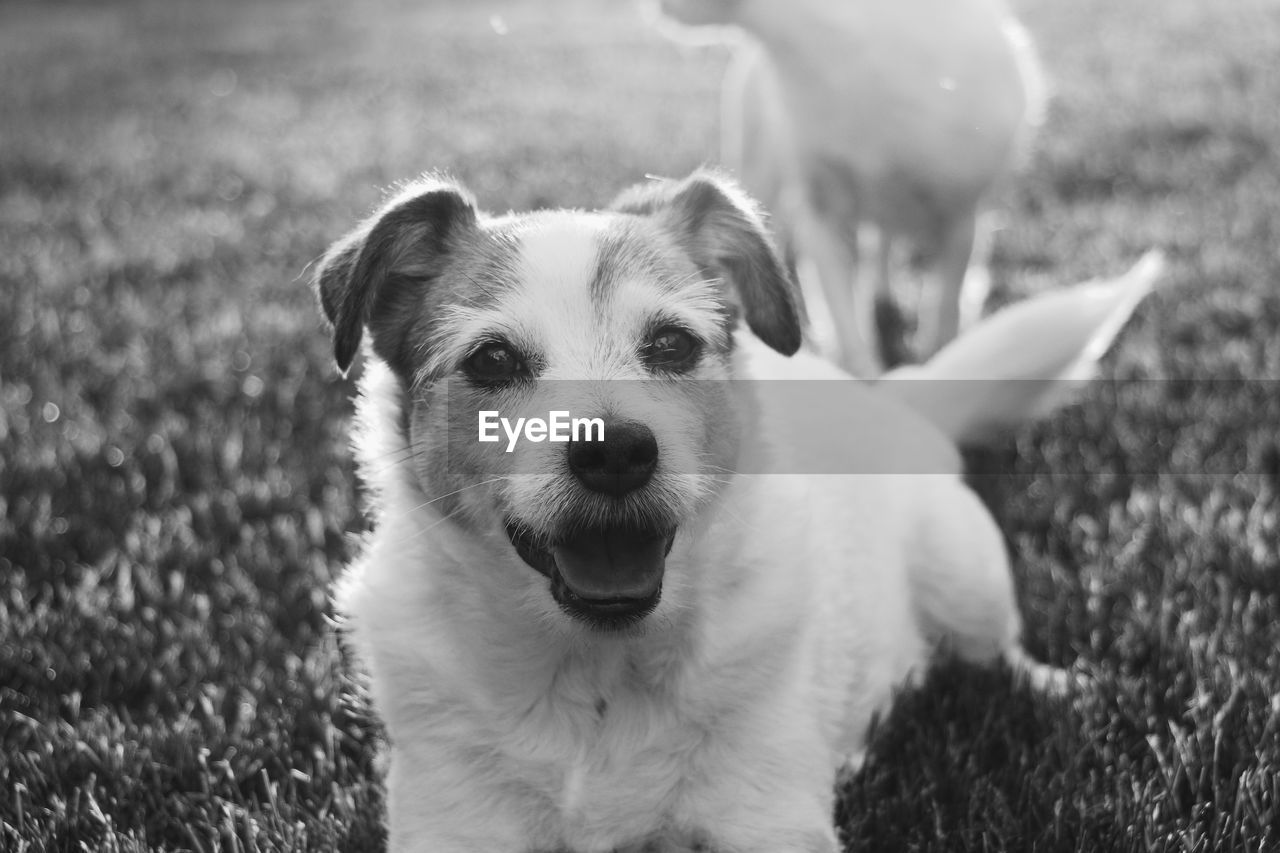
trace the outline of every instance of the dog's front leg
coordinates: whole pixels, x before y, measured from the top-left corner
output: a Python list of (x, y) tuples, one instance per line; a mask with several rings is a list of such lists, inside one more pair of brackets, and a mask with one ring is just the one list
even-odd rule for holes
[(926, 255), (918, 323), (917, 352), (921, 360), (926, 360), (957, 336), (960, 327), (962, 296), (976, 237), (976, 213), (971, 209), (950, 222), (942, 235), (937, 247)]
[(502, 794), (496, 787), (478, 783), (465, 764), (444, 750), (393, 751), (388, 777), (388, 853), (527, 853), (530, 848), (529, 827), (521, 818), (521, 804)]
[(666, 835), (612, 851), (612, 853), (838, 853), (839, 847), (833, 832), (827, 831), (802, 833), (794, 838), (793, 843), (781, 838), (761, 842), (767, 846), (754, 845), (746, 848), (730, 846), (713, 838), (701, 836), (688, 836)]
[(649, 839), (643, 842), (616, 849), (611, 853), (712, 853), (713, 849), (709, 847), (702, 840), (673, 834), (665, 834), (660, 837)]
[(731, 846), (713, 839), (700, 842), (695, 846), (683, 846), (642, 848), (643, 853), (839, 853), (840, 849), (833, 830), (828, 828), (796, 831), (781, 830), (775, 835), (760, 839), (747, 847)]
[[(788, 747), (795, 747), (795, 754), (805, 754), (809, 743), (778, 744), (779, 752), (757, 752), (738, 767), (721, 768), (723, 779), (717, 790), (701, 790), (691, 795), (702, 802), (700, 816), (691, 817), (704, 831), (694, 836), (696, 843), (690, 849), (705, 853), (836, 853), (839, 848), (832, 825), (834, 774), (826, 775), (823, 771), (824, 761), (802, 761), (788, 767)], [(672, 847), (673, 852), (686, 848)]]
[[(724, 853), (839, 853), (839, 846), (833, 828), (829, 827), (797, 830), (780, 829), (778, 833), (747, 848), (724, 848)], [(707, 848), (710, 853), (720, 853), (720, 848)]]

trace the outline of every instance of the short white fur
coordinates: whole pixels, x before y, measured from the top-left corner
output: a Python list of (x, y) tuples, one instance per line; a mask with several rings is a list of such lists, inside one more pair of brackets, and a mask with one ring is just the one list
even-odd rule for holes
[[(927, 474), (784, 475), (673, 479), (659, 485), (684, 522), (668, 558), (662, 603), (638, 628), (609, 634), (576, 624), (552, 603), (545, 578), (523, 563), (497, 525), (461, 524), (432, 499), (403, 424), (404, 380), (379, 359), (371, 359), (361, 382), (355, 443), (363, 480), (380, 510), (377, 527), (334, 591), (343, 626), (369, 675), (372, 701), (387, 725), (393, 751), (389, 774), (390, 849), (399, 853), (590, 853), (703, 850), (719, 853), (834, 853), (833, 782), (841, 767), (861, 761), (871, 720), (929, 666), (940, 646), (972, 662), (1010, 661), (1034, 673), (1017, 646), (1020, 625), (1001, 533), (963, 481), (953, 438), (915, 410), (929, 411), (929, 400), (849, 381), (846, 374), (806, 351), (786, 359), (740, 329), (727, 373), (737, 378), (832, 379), (866, 417), (848, 436), (853, 449), (875, 429), (912, 439), (888, 443), (903, 459), (876, 459), (884, 471), (927, 464)], [(538, 343), (549, 377), (634, 375), (638, 369), (622, 331), (637, 328), (665, 291), (637, 274), (617, 280), (605, 320), (594, 315), (589, 290), (599, 264), (603, 218), (565, 212), (523, 233), (514, 266), (520, 277), (498, 309), (507, 324)], [(706, 420), (725, 413), (657, 405), (654, 427), (685, 471), (696, 471)], [(806, 418), (759, 395), (743, 440), (786, 456), (797, 442), (775, 442)], [(546, 444), (521, 450), (521, 463), (554, 484), (564, 465)], [(527, 483), (502, 494), (536, 519), (546, 493)], [(974, 348), (1002, 360), (1001, 340), (1026, 344), (1000, 328)], [(709, 307), (697, 291), (678, 310), (695, 314)], [(498, 486), (465, 484), (477, 503)]]

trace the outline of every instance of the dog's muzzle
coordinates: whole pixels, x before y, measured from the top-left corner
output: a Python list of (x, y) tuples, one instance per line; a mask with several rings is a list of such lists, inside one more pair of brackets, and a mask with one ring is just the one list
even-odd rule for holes
[(505, 531), (520, 557), (550, 580), (552, 596), (567, 613), (598, 628), (617, 629), (640, 621), (656, 607), (660, 598), (666, 558), (674, 541), (675, 530), (650, 530), (621, 527), (587, 528), (572, 531), (552, 542), (544, 542), (520, 524), (508, 523)]

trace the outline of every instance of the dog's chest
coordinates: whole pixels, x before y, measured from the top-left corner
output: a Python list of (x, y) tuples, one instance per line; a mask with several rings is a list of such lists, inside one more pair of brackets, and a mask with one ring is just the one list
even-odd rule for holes
[(509, 753), (520, 774), (554, 804), (563, 838), (597, 846), (602, 839), (628, 840), (649, 831), (679, 800), (681, 784), (688, 780), (701, 741), (695, 713), (674, 694), (670, 685), (655, 685), (637, 676), (633, 665), (622, 664), (619, 672), (602, 675), (597, 671), (562, 674), (540, 700), (536, 712), (525, 718), (530, 725), (522, 745)]
[(673, 794), (680, 772), (681, 759), (687, 756), (691, 746), (685, 727), (668, 715), (639, 708), (628, 700), (619, 700), (602, 707), (594, 732), (570, 752), (560, 771), (558, 802), (561, 811), (570, 823), (589, 821), (593, 813), (619, 814), (615, 800), (624, 800), (631, 809), (641, 805), (638, 800), (647, 801), (641, 811), (653, 813)]

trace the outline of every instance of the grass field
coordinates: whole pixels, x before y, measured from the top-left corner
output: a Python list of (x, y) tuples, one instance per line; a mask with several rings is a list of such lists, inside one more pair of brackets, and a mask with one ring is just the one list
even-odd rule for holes
[[(675, 47), (645, 28), (627, 1), (426, 0), (222, 2), (125, 0), (3, 4), (0, 19), (0, 850), (380, 850), (379, 728), (357, 695), (328, 621), (327, 587), (363, 525), (346, 442), (350, 385), (337, 376), (306, 279), (307, 265), (393, 182), (431, 168), (452, 170), (492, 209), (601, 204), (643, 173), (678, 174), (714, 157), (720, 50)], [(841, 790), (837, 820), (851, 849), (1258, 851), (1280, 843), (1280, 181), (1280, 0), (1078, 0), (1020, 0), (1018, 7), (1039, 43), (1057, 95), (1043, 139), (1025, 175), (1009, 189), (992, 271), (1002, 300), (1126, 267), (1147, 246), (1166, 247), (1172, 273), (1106, 364), (1110, 378), (1077, 406), (978, 460), (1017, 475), (984, 480), (1015, 548), (1029, 646), (1043, 658), (1093, 674), (1097, 687), (1075, 707), (1030, 696), (1002, 673), (944, 667), (879, 725), (867, 769)]]

